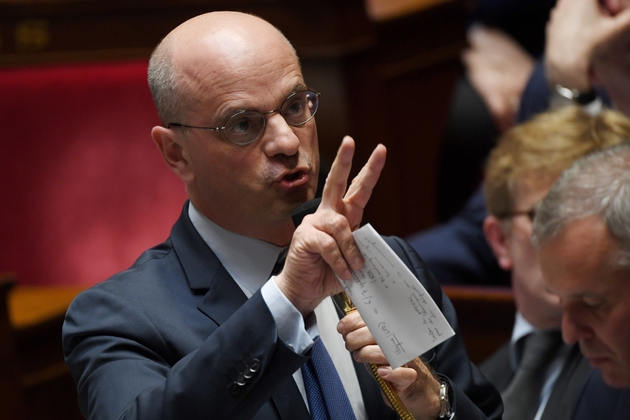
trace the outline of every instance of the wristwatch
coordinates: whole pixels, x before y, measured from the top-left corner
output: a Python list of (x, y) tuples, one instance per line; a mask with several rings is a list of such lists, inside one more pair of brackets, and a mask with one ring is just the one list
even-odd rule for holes
[(557, 93), (561, 96), (565, 98), (581, 105), (585, 105), (595, 100), (597, 96), (596, 92), (592, 88), (586, 92), (581, 92), (576, 89), (570, 89), (556, 83), (555, 89)]
[(439, 416), (440, 419), (451, 419), (453, 416), (453, 414), (449, 398), (449, 389), (447, 381), (442, 381), (440, 387), (440, 404), (441, 404)]
[(597, 93), (592, 89), (586, 92), (581, 92), (576, 89), (571, 89), (558, 84), (556, 84), (552, 93), (550, 100), (550, 108), (555, 109), (561, 106), (568, 105), (577, 105), (586, 106), (592, 103), (598, 99)]

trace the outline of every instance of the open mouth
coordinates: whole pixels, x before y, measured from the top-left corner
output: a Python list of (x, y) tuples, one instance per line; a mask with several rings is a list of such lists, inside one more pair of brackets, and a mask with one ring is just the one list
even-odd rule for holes
[(284, 180), (291, 182), (296, 180), (302, 177), (305, 174), (302, 172), (295, 172), (297, 173), (290, 174), (284, 177)]
[(293, 173), (285, 175), (281, 180), (280, 183), (283, 187), (287, 188), (291, 188), (303, 185), (308, 181), (308, 174), (304, 171), (298, 171)]

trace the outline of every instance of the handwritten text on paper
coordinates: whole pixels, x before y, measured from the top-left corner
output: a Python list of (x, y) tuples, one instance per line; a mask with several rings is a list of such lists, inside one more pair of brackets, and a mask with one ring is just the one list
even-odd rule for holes
[(368, 328), (383, 351), (392, 367), (399, 367), (441, 343), (455, 334), (445, 318), (429, 294), (414, 275), (372, 227), (369, 223), (353, 233), (356, 242), (365, 260), (364, 268), (353, 273), (353, 280), (348, 282), (340, 280), (346, 291), (364, 320)]

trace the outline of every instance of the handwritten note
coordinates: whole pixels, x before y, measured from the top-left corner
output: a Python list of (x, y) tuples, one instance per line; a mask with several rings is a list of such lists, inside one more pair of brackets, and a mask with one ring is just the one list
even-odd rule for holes
[(365, 260), (364, 268), (353, 273), (353, 280), (348, 282), (339, 279), (346, 291), (393, 368), (399, 367), (441, 343), (455, 334), (453, 330), (429, 294), (419, 281), (374, 229), (368, 224), (352, 233), (356, 242)]

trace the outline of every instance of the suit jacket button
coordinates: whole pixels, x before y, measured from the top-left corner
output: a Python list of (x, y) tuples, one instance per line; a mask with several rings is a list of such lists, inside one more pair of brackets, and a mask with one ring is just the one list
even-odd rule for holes
[(260, 368), (260, 361), (257, 359), (253, 359), (249, 367), (249, 369), (252, 373), (258, 371)]
[(229, 386), (229, 390), (232, 395), (237, 395), (240, 393), (241, 389), (237, 384), (236, 382), (232, 382)]
[(239, 375), (239, 376), (235, 382), (237, 385), (242, 386), (246, 385), (247, 381), (247, 379), (243, 373)]

